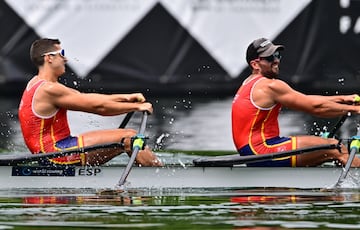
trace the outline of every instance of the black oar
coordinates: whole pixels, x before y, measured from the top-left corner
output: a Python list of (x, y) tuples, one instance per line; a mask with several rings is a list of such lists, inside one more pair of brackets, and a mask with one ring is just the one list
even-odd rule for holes
[(331, 131), (328, 135), (325, 136), (328, 138), (333, 138), (337, 132), (343, 124), (348, 117), (351, 116), (351, 113), (346, 113), (348, 114), (343, 115), (334, 126), (332, 130)]
[(148, 115), (147, 112), (143, 112), (143, 116), (142, 119), (141, 124), (138, 135), (136, 136), (134, 141), (133, 142), (133, 151), (128, 163), (117, 185), (117, 186), (121, 186), (124, 185), (125, 182), (135, 161), (136, 157), (138, 153), (142, 148), (144, 143), (144, 134), (146, 126), (147, 118)]
[(134, 113), (134, 111), (127, 113), (125, 117), (119, 127), (119, 129), (121, 129), (125, 128), (125, 127), (133, 115)]
[(45, 153), (33, 154), (11, 155), (0, 155), (0, 166), (13, 166), (15, 165), (27, 163), (35, 161), (42, 161), (44, 160), (53, 158), (66, 156), (75, 154), (80, 153), (88, 152), (100, 149), (109, 148), (123, 148), (123, 144), (119, 143), (108, 143), (106, 144), (94, 145), (82, 148), (79, 148), (57, 152)]
[(340, 148), (339, 144), (329, 144), (327, 145), (319, 145), (310, 147), (302, 148), (290, 151), (278, 152), (274, 153), (257, 155), (245, 156), (241, 156), (237, 154), (233, 155), (221, 156), (212, 157), (195, 159), (193, 162), (195, 166), (206, 167), (210, 166), (225, 167), (232, 167), (233, 165), (251, 163), (265, 161), (274, 160), (285, 157), (302, 154), (311, 152), (319, 150)]

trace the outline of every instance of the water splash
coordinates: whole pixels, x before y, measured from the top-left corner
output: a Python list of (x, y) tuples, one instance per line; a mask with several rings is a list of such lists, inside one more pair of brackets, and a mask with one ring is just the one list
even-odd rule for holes
[(345, 78), (339, 78), (338, 81), (341, 85), (345, 85)]

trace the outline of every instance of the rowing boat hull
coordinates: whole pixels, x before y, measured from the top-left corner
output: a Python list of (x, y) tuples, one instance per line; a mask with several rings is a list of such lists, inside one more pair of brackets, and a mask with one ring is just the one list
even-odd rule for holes
[[(278, 188), (300, 188), (304, 189), (315, 188), (330, 188), (335, 185), (342, 171), (342, 168), (321, 167), (307, 168), (270, 168), (232, 167), (177, 167), (133, 167), (125, 185), (125, 189), (144, 189), (189, 188), (263, 188), (271, 187)], [(121, 166), (93, 167), (87, 168), (79, 167), (57, 168), (52, 168), (21, 166), (0, 166), (0, 172), (1, 178), (0, 189), (35, 188), (66, 188), (83, 189), (87, 188), (96, 189), (114, 189), (125, 167)], [(350, 175), (358, 175), (357, 169), (351, 169)]]

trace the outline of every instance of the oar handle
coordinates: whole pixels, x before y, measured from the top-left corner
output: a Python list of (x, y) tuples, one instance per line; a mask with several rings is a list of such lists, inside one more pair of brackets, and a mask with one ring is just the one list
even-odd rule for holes
[[(334, 137), (336, 133), (340, 128), (347, 118), (351, 116), (351, 113), (349, 112), (347, 113), (341, 117), (330, 132), (325, 134), (325, 135), (322, 136), (328, 138), (332, 138)], [(360, 96), (355, 96), (354, 100), (354, 104), (356, 104), (360, 102)]]

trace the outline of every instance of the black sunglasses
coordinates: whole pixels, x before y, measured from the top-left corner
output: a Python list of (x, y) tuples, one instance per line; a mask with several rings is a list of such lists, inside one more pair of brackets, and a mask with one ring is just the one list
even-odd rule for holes
[(276, 51), (276, 52), (269, 56), (265, 57), (260, 57), (259, 59), (268, 61), (269, 62), (274, 62), (275, 59), (278, 59), (280, 61), (282, 57), (279, 51)]

